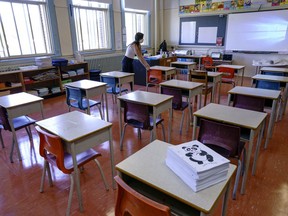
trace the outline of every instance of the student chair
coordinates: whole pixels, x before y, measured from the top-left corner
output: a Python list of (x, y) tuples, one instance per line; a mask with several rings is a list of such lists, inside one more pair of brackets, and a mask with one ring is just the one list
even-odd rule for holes
[(88, 111), (88, 105), (91, 109), (91, 107), (97, 106), (98, 109), (102, 120), (103, 118), (103, 117), (101, 109), (101, 101), (97, 101), (91, 100), (86, 98), (85, 92), (78, 88), (70, 87), (71, 86), (66, 86), (66, 102), (68, 106), (70, 113), (71, 107), (77, 108), (81, 110)]
[[(0, 117), (0, 140), (2, 147), (2, 148), (6, 148), (5, 147), (2, 135), (2, 129), (4, 129), (3, 123)], [(8, 91), (1, 91), (0, 94), (0, 98), (2, 96), (9, 95), (10, 94), (10, 90), (6, 90)]]
[(139, 193), (133, 189), (122, 180), (119, 176), (115, 176), (114, 178), (116, 182), (118, 187), (116, 204), (115, 207), (115, 216), (148, 216), (152, 215), (157, 216), (170, 216), (171, 214), (170, 209), (169, 207), (162, 204), (158, 203)]
[[(180, 126), (180, 134), (182, 134), (183, 123), (185, 114), (185, 110), (188, 106), (188, 103), (182, 101), (182, 90), (178, 88), (173, 88), (165, 86), (161, 86), (161, 94), (171, 95), (173, 96), (172, 105), (172, 109), (174, 110), (178, 110), (182, 111), (182, 114)], [(189, 120), (187, 120), (187, 131), (188, 129)]]
[[(230, 125), (217, 122), (204, 119), (200, 119), (200, 127), (199, 131), (198, 140), (221, 155), (227, 158), (234, 158), (238, 160), (238, 165), (236, 177), (234, 186), (233, 191), (233, 199), (236, 199), (236, 194), (239, 182), (240, 174), (246, 171), (244, 166), (246, 158), (245, 154), (245, 142), (240, 141), (240, 127)], [(242, 161), (241, 159), (242, 153), (243, 154)]]
[(117, 84), (117, 79), (113, 78), (115, 77), (110, 77), (102, 76), (99, 78), (101, 78), (101, 82), (107, 83), (107, 92), (108, 94), (112, 94), (112, 98), (113, 102), (116, 102), (116, 96), (124, 92), (124, 93), (128, 93), (128, 89), (127, 88), (123, 88), (121, 87), (120, 89), (118, 82)]
[[(74, 169), (72, 156), (68, 153), (64, 151), (64, 145), (62, 142), (61, 138), (45, 131), (38, 126), (35, 127), (39, 135), (40, 139), (39, 153), (44, 159), (44, 164), (41, 181), (40, 190), (41, 194), (43, 192), (45, 177), (47, 171), (50, 186), (52, 186), (52, 181), (50, 168), (49, 164), (56, 167), (65, 174), (69, 174), (71, 183), (70, 188), (68, 201), (68, 205), (66, 211), (66, 215), (69, 215), (71, 206), (73, 192), (74, 186), (74, 174), (73, 176)], [(93, 160), (95, 161), (100, 171), (103, 180), (105, 185), (106, 190), (109, 190), (109, 188), (101, 166), (97, 158), (101, 156), (101, 154), (91, 148), (81, 153), (77, 154), (76, 158), (77, 160), (78, 168), (82, 168), (87, 163)]]
[(147, 71), (147, 78), (146, 91), (148, 91), (148, 87), (150, 86), (154, 86), (158, 87), (159, 85), (162, 81), (163, 80), (162, 75), (162, 71), (160, 70), (155, 70), (151, 69)]
[[(25, 128), (26, 131), (28, 135), (30, 142), (33, 142), (33, 140), (30, 126), (34, 124), (37, 121), (27, 116), (21, 116), (13, 119), (13, 126), (15, 131), (17, 131), (23, 128)], [(12, 132), (12, 129), (8, 119), (8, 117), (6, 109), (2, 107), (0, 107), (0, 125), (1, 123), (0, 130), (1, 133), (1, 128), (2, 128), (11, 132)], [(10, 154), (10, 162), (13, 163), (13, 153), (16, 141), (13, 135), (12, 142), (12, 146)], [(20, 155), (19, 146), (16, 146), (17, 149), (19, 157), (20, 159)], [(4, 144), (3, 139), (1, 134), (1, 138), (2, 146), (4, 149)]]
[(232, 84), (233, 87), (235, 87), (235, 69), (231, 68), (223, 67), (219, 67), (218, 70), (218, 72), (222, 72), (223, 73), (222, 76), (222, 83)]
[(190, 72), (190, 80), (193, 82), (199, 82), (204, 84), (202, 90), (202, 94), (204, 94), (204, 106), (206, 106), (207, 100), (207, 96), (210, 92), (211, 96), (210, 101), (211, 103), (212, 96), (212, 92), (213, 86), (212, 84), (208, 82), (208, 76), (207, 71), (203, 71), (195, 70)]
[(216, 70), (216, 66), (214, 64), (212, 57), (208, 56), (204, 57), (202, 57), (202, 69), (205, 70), (210, 71), (214, 71)]
[[(149, 107), (150, 106), (141, 104), (133, 103), (126, 101), (125, 100), (124, 109), (124, 121), (125, 123), (123, 131), (121, 135), (120, 144), (120, 149), (122, 152), (123, 148), (123, 141), (127, 125), (129, 125), (133, 127), (138, 129), (138, 136), (141, 140), (141, 129), (144, 130), (149, 130), (150, 132), (150, 142), (152, 142), (153, 119), (149, 112)], [(164, 140), (165, 140), (165, 132), (163, 123), (164, 119), (157, 117), (156, 122), (156, 126), (161, 123)]]

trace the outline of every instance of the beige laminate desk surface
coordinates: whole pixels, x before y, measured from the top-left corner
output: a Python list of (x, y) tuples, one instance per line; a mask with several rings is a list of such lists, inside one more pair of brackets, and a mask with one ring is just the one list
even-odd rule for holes
[(207, 119), (209, 119), (223, 122), (224, 123), (228, 123), (242, 127), (248, 128), (251, 129), (256, 130), (266, 117), (267, 115), (268, 114), (264, 113), (238, 108), (217, 104), (211, 103), (206, 106), (195, 112), (194, 111), (194, 116), (200, 117), (204, 117)]
[(164, 71), (174, 70), (177, 68), (175, 67), (161, 66), (153, 66), (149, 68), (152, 69)]
[(70, 112), (60, 115), (56, 116), (36, 122), (36, 124), (43, 128), (60, 137), (64, 140), (70, 143), (96, 132), (112, 126), (112, 123), (107, 122), (81, 112), (77, 111), (72, 111), (74, 112)]
[(164, 102), (165, 101), (171, 100), (173, 97), (174, 96), (170, 96), (157, 93), (142, 91), (135, 91), (118, 97), (119, 100), (124, 100), (133, 102), (146, 104), (150, 106), (156, 106)]
[(83, 79), (85, 80), (81, 80), (65, 84), (65, 85), (77, 88), (86, 90), (87, 89), (96, 88), (102, 86), (106, 86), (107, 84), (103, 82), (100, 82), (91, 80)]
[(117, 71), (109, 71), (111, 72), (106, 72), (99, 74), (102, 76), (107, 76), (111, 77), (120, 78), (130, 76), (134, 76), (134, 73), (123, 72)]
[(43, 99), (43, 98), (24, 92), (20, 92), (22, 93), (8, 94), (10, 95), (1, 96), (0, 99), (0, 106), (1, 106), (7, 109), (8, 108), (10, 108), (20, 106), (24, 104), (27, 104), (42, 101)]
[(271, 99), (275, 99), (279, 98), (281, 91), (276, 90), (264, 89), (254, 88), (250, 87), (236, 86), (227, 93), (230, 94), (238, 94), (250, 96), (255, 96), (263, 98)]
[(166, 86), (178, 88), (190, 90), (191, 89), (197, 88), (204, 85), (203, 84), (203, 83), (192, 82), (183, 80), (179, 80), (173, 79), (171, 80), (170, 80), (160, 83), (160, 86)]
[(170, 65), (176, 64), (179, 65), (188, 65), (186, 66), (194, 65), (197, 63), (195, 62), (187, 62), (177, 61), (175, 62), (171, 62)]
[(220, 64), (222, 65), (217, 65), (216, 68), (223, 67), (232, 68), (233, 69), (240, 70), (246, 67), (244, 66), (246, 65), (238, 65), (224, 64)]
[(236, 168), (236, 166), (230, 164), (227, 180), (203, 190), (196, 193), (188, 186), (171, 170), (165, 164), (167, 149), (170, 144), (157, 140), (154, 141), (115, 166), (117, 170), (131, 177), (176, 199), (206, 214), (211, 212), (211, 211), (223, 192)]
[(276, 67), (263, 67), (259, 70), (262, 71), (267, 71), (284, 73), (288, 73), (288, 68)]

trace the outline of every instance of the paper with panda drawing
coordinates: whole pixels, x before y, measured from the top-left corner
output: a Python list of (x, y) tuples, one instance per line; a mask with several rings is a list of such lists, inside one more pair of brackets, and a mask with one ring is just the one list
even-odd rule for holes
[(177, 166), (178, 164), (179, 169), (183, 169), (183, 172), (193, 172), (190, 174), (195, 176), (191, 178), (199, 179), (197, 178), (206, 177), (212, 174), (229, 168), (229, 160), (217, 153), (200, 142), (196, 140), (193, 141), (173, 146), (168, 147), (167, 155), (166, 159), (166, 163), (168, 166), (173, 164)]

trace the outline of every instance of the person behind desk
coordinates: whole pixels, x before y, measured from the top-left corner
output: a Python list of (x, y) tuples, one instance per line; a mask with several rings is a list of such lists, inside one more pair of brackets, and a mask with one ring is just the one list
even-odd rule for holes
[(122, 70), (123, 72), (127, 72), (134, 73), (133, 67), (133, 63), (134, 57), (136, 54), (139, 60), (146, 69), (148, 71), (150, 68), (150, 66), (144, 58), (141, 51), (141, 43), (143, 43), (144, 39), (144, 34), (139, 32), (135, 34), (135, 41), (128, 45), (124, 58), (122, 60)]

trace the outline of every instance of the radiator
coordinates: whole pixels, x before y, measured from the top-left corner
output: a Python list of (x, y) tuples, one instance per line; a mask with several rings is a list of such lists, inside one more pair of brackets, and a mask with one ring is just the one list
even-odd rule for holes
[(103, 72), (114, 71), (121, 71), (121, 62), (123, 58), (124, 55), (115, 55), (111, 56), (105, 56), (90, 58), (85, 58), (85, 61), (88, 63), (89, 69), (99, 69)]

